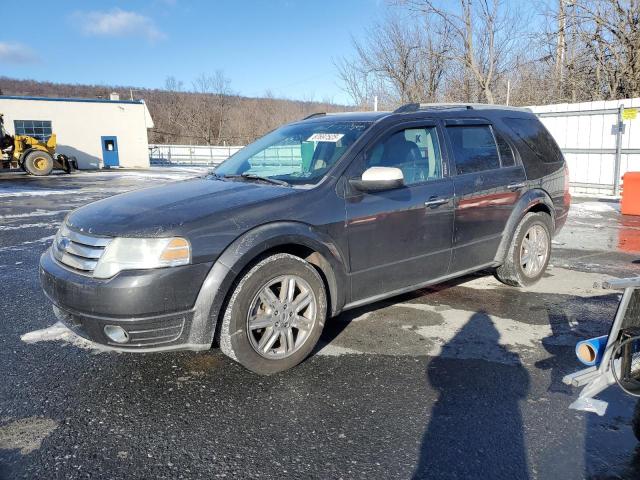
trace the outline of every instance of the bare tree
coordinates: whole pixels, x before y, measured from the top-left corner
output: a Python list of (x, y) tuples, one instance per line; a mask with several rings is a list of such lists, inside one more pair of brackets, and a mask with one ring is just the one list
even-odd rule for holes
[[(462, 84), (472, 88), (472, 81), (477, 84), (486, 102), (494, 104), (495, 98), (494, 88), (500, 74), (511, 67), (510, 62), (518, 37), (518, 16), (513, 7), (509, 8), (500, 0), (458, 0), (456, 8), (441, 6), (432, 0), (407, 0), (410, 7), (436, 20), (441, 27), (449, 30), (453, 38), (449, 52), (449, 58), (462, 66)], [(473, 93), (468, 91), (469, 96)]]
[(448, 29), (427, 35), (423, 17), (412, 23), (396, 16), (389, 17), (382, 23), (376, 24), (368, 30), (365, 39), (361, 41), (352, 40), (356, 56), (350, 59), (344, 58), (339, 60), (336, 65), (343, 88), (357, 105), (363, 106), (371, 102), (373, 95), (379, 96), (384, 104), (392, 105), (399, 103), (427, 101), (436, 101), (446, 63), (445, 56), (448, 49)]
[(372, 78), (366, 70), (354, 59), (342, 58), (334, 62), (339, 80), (342, 88), (356, 106), (363, 109), (368, 105), (374, 95), (373, 91)]
[(232, 101), (232, 92), (230, 86), (230, 80), (226, 77), (222, 71), (218, 71), (212, 76), (202, 74), (193, 81), (193, 91), (201, 96), (202, 101), (198, 102), (192, 110), (192, 115), (190, 120), (191, 126), (196, 133), (209, 145), (219, 144), (223, 136), (228, 114)]
[(589, 57), (590, 70), (592, 81), (605, 98), (636, 97), (640, 95), (640, 0), (581, 0), (575, 2), (576, 20), (580, 26), (580, 39), (583, 43)]
[(636, 0), (557, 0), (556, 10), (548, 14), (549, 18), (556, 18), (557, 28), (549, 39), (549, 44), (554, 43), (556, 50), (555, 57), (556, 97), (553, 101), (568, 101), (603, 100), (639, 96), (640, 89), (640, 2)]

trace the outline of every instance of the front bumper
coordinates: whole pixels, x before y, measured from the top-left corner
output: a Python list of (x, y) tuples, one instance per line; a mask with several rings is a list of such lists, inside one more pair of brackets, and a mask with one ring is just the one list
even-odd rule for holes
[[(41, 283), (45, 293), (54, 305), (54, 312), (59, 320), (79, 336), (112, 349), (127, 351), (199, 350), (210, 349), (213, 335), (211, 324), (208, 320), (210, 303), (198, 301), (203, 284), (211, 267), (210, 263), (160, 269), (123, 272), (110, 279), (100, 280), (71, 271), (56, 261), (49, 250), (41, 256), (39, 272)], [(108, 325), (120, 327), (127, 332), (128, 339), (126, 343), (115, 342), (106, 335), (103, 327)]]

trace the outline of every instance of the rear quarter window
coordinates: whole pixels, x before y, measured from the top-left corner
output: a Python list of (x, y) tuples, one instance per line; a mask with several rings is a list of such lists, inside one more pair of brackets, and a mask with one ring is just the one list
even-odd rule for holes
[(515, 159), (514, 154), (511, 147), (505, 139), (500, 133), (494, 132), (499, 153), (502, 167), (509, 167), (515, 165)]
[(522, 118), (505, 118), (504, 122), (507, 127), (534, 152), (541, 161), (545, 163), (555, 163), (563, 160), (561, 152), (556, 142), (540, 121), (536, 119)]

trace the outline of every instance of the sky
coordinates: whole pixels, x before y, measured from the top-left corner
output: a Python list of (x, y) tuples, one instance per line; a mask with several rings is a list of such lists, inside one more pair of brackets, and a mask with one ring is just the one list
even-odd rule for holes
[(7, 0), (3, 6), (3, 18), (16, 21), (5, 21), (0, 32), (0, 76), (66, 83), (131, 86), (162, 89), (168, 76), (175, 76), (188, 90), (197, 76), (222, 70), (230, 80), (233, 92), (248, 96), (263, 96), (268, 89), (277, 97), (320, 101), (326, 99), (345, 104), (350, 101), (339, 85), (334, 60), (352, 53), (352, 37), (361, 38), (368, 27), (385, 16), (387, 4), (382, 0), (193, 0), (68, 1), (30, 0), (28, 12), (20, 1)]

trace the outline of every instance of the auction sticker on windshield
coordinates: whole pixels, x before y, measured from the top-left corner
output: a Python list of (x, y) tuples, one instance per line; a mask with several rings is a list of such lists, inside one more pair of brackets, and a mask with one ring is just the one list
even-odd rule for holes
[(315, 133), (309, 137), (306, 141), (323, 142), (338, 142), (345, 134), (329, 133)]

